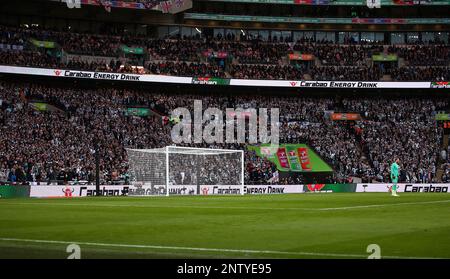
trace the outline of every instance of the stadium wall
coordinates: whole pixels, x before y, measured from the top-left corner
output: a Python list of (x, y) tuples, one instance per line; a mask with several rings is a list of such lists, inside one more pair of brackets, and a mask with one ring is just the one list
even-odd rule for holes
[(26, 185), (22, 186), (4, 185), (0, 186), (0, 198), (13, 198), (26, 197), (30, 197), (30, 189), (31, 187)]
[[(294, 185), (244, 185), (244, 194), (254, 195), (277, 194), (312, 193), (346, 193), (355, 192), (364, 193), (383, 192), (388, 193), (392, 184), (384, 183), (377, 184), (370, 183), (348, 184), (316, 184)], [(8, 185), (0, 186), (0, 198), (17, 198), (21, 197), (44, 198), (67, 198), (97, 196), (95, 185), (47, 185), (43, 186), (37, 185), (30, 186)], [(161, 185), (104, 185), (100, 187), (100, 196), (161, 196), (165, 195), (165, 186)], [(200, 185), (200, 193), (197, 193), (197, 185), (172, 185), (170, 188), (170, 195), (241, 195), (242, 185)], [(426, 184), (400, 183), (398, 190), (399, 193), (449, 193), (450, 184), (442, 184), (434, 183)]]

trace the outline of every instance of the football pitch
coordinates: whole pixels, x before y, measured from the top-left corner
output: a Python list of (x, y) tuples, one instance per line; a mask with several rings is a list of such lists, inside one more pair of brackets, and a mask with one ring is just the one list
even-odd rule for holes
[(381, 258), (450, 258), (450, 195), (446, 193), (400, 193), (401, 197), (395, 198), (386, 193), (314, 193), (306, 194), (225, 196), (129, 197), (98, 197), (63, 199), (0, 199), (0, 258), (66, 258), (71, 254), (65, 251), (69, 244), (79, 244), (82, 258), (328, 258), (369, 258), (368, 245), (373, 244), (379, 245)]

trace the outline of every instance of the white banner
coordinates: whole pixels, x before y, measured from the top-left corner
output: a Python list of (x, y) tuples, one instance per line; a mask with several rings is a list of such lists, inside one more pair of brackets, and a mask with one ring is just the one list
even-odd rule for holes
[[(401, 183), (396, 185), (398, 186), (397, 192), (428, 192), (443, 193), (447, 193), (450, 186), (450, 184), (436, 184), (438, 183), (425, 184)], [(366, 183), (366, 184), (362, 183), (357, 185), (356, 192), (389, 192), (390, 188), (393, 184), (382, 183), (378, 184)]]
[[(243, 194), (273, 194), (296, 193), (303, 193), (303, 185), (245, 185), (243, 188)], [(200, 185), (200, 195), (238, 195), (242, 194), (242, 185)]]
[(307, 88), (334, 88), (338, 89), (353, 88), (361, 89), (380, 88), (431, 88), (431, 82), (380, 82), (346, 81), (307, 81), (269, 80), (231, 79), (230, 85), (243, 86), (277, 87), (284, 87)]
[(200, 195), (241, 195), (242, 193), (242, 185), (200, 185)]
[(244, 187), (246, 195), (247, 194), (284, 194), (299, 193), (303, 193), (304, 191), (304, 185), (249, 185)]
[(119, 81), (150, 82), (167, 83), (190, 84), (193, 78), (188, 77), (182, 77), (159, 75), (147, 75), (118, 73), (84, 71), (37, 68), (21, 67), (9, 66), (0, 66), (0, 73), (19, 74), (46, 76), (50, 76), (64, 78), (64, 77), (84, 79), (106, 80)]
[[(62, 198), (96, 196), (95, 185), (66, 185), (40, 186), (34, 185), (30, 187), (30, 197), (45, 198)], [(165, 185), (153, 185), (145, 184), (143, 185), (106, 185), (100, 186), (100, 196), (163, 196), (167, 193)], [(243, 194), (281, 194), (304, 193), (304, 185), (245, 185), (243, 189)], [(412, 184), (402, 183), (398, 185), (398, 192), (418, 192), (449, 193), (450, 184)], [(200, 185), (200, 195), (242, 195), (242, 185)], [(389, 192), (390, 188), (393, 184), (383, 183), (378, 184), (366, 183), (361, 183), (356, 185), (356, 192)], [(197, 195), (197, 185), (169, 185), (169, 195)]]
[[(96, 196), (95, 185), (56, 185), (42, 186), (32, 185), (30, 188), (30, 197), (49, 198), (79, 197)], [(137, 185), (104, 185), (100, 186), (100, 195), (103, 196), (166, 196), (166, 189), (165, 185), (135, 184)], [(194, 195), (197, 191), (197, 185), (171, 185), (169, 188), (169, 195)]]
[(128, 195), (131, 196), (162, 196), (166, 195), (166, 186), (164, 185), (151, 185), (149, 182), (148, 184), (144, 183), (145, 184), (139, 183), (134, 183), (134, 184), (130, 186), (129, 192)]
[[(30, 186), (30, 197), (45, 198), (61, 198), (96, 196), (97, 194), (95, 185), (56, 185), (52, 186)], [(100, 187), (100, 196), (127, 196), (131, 186), (104, 185)]]
[[(34, 185), (30, 187), (30, 197), (43, 198), (65, 198), (77, 197), (96, 196), (95, 185), (48, 185), (42, 186)], [(100, 186), (100, 196), (166, 196), (166, 185), (154, 185), (137, 183), (133, 185), (104, 185)], [(274, 194), (297, 193), (303, 193), (303, 185), (246, 185), (244, 188), (244, 194)], [(200, 195), (242, 195), (242, 185), (200, 185)], [(169, 195), (197, 195), (197, 185), (169, 185)]]
[[(22, 67), (8, 66), (0, 66), (0, 73), (48, 76), (63, 78), (72, 78), (102, 80), (143, 82), (167, 83), (182, 84), (192, 84), (193, 77), (183, 77), (160, 75), (114, 73), (68, 70)], [(363, 89), (376, 88), (428, 88), (441, 86), (433, 82), (433, 87), (431, 82), (380, 82), (346, 81), (308, 81), (296, 80), (292, 81), (286, 80), (262, 80), (240, 79), (231, 79), (229, 85), (234, 86), (275, 87), (315, 88), (334, 88), (338, 89), (351, 88)], [(438, 84), (443, 84), (446, 82), (441, 82)]]
[[(166, 185), (158, 185), (144, 184), (142, 185), (138, 183), (131, 186), (130, 185), (129, 196), (162, 196), (166, 195)], [(195, 195), (197, 192), (197, 185), (169, 185), (169, 195)]]
[[(272, 194), (295, 193), (303, 193), (303, 185), (244, 185), (244, 194)], [(242, 195), (242, 185), (200, 185), (200, 195)], [(145, 196), (164, 195), (166, 194), (164, 185), (143, 185), (136, 185), (130, 186), (129, 192), (129, 196)], [(169, 195), (197, 195), (197, 185), (169, 185)]]

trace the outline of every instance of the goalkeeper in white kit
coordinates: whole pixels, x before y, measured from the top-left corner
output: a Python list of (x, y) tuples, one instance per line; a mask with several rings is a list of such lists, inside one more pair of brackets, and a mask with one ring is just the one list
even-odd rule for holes
[(393, 184), (391, 192), (392, 192), (392, 196), (399, 196), (397, 193), (397, 186), (399, 175), (399, 164), (400, 160), (397, 158), (393, 164), (392, 162), (390, 174), (391, 180)]

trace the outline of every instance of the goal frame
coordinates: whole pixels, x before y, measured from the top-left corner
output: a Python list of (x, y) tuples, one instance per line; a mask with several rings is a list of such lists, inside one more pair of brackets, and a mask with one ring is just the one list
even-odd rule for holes
[[(232, 154), (230, 153), (240, 154), (241, 173), (240, 174), (240, 194), (244, 196), (245, 184), (244, 186), (245, 174), (245, 162), (244, 150), (232, 149), (225, 149), (207, 148), (193, 147), (175, 146), (171, 145), (166, 147), (150, 149), (141, 149), (127, 148), (127, 150), (150, 153), (164, 153), (165, 161), (165, 179), (166, 192), (165, 196), (170, 196), (170, 167), (169, 162), (170, 159), (169, 154), (184, 154), (188, 155), (192, 154), (203, 155), (213, 155), (220, 156), (220, 154)], [(174, 152), (174, 150), (180, 150), (180, 152)], [(191, 149), (192, 153), (187, 151)], [(200, 151), (204, 151), (204, 153), (198, 152)], [(201, 193), (196, 193), (199, 195)]]

